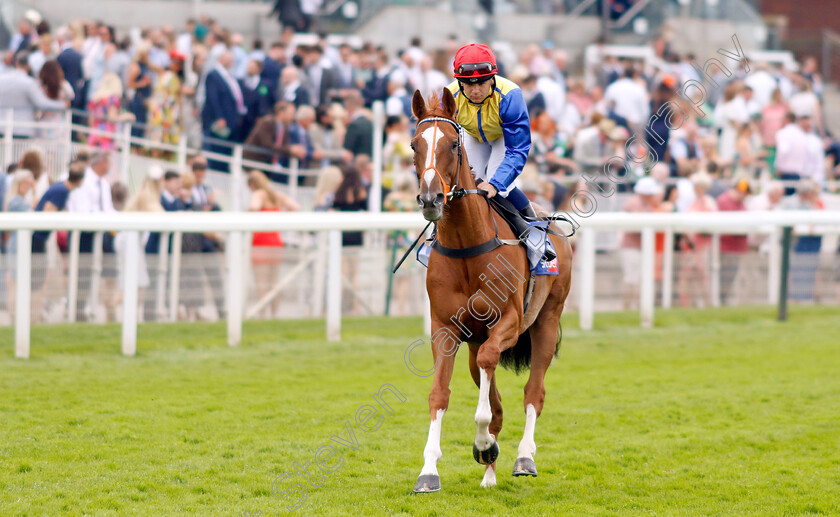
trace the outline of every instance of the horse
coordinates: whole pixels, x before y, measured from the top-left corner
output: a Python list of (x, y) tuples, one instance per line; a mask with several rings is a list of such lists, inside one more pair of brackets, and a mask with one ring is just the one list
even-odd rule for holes
[[(496, 486), (496, 463), (499, 453), (498, 438), (502, 428), (503, 412), (495, 375), (498, 365), (519, 370), (530, 368), (529, 378), (524, 388), (525, 427), (513, 471), (513, 476), (536, 476), (534, 428), (544, 406), (546, 370), (559, 352), (561, 336), (560, 318), (571, 283), (572, 251), (567, 239), (549, 234), (557, 255), (558, 275), (536, 277), (526, 311), (526, 289), (529, 267), (526, 251), (503, 218), (489, 204), (478, 188), (462, 146), (460, 127), (455, 121), (456, 103), (450, 91), (444, 88), (442, 97), (433, 94), (427, 104), (418, 90), (412, 97), (412, 111), (417, 120), (416, 131), (411, 143), (419, 183), (418, 204), (426, 220), (437, 222), (437, 250), (449, 251), (445, 254), (432, 251), (428, 261), (426, 286), (431, 305), (432, 351), (435, 366), (429, 399), (430, 425), (424, 452), (424, 464), (414, 488), (415, 492), (436, 492), (441, 486), (436, 462), (443, 456), (440, 446), (442, 419), (448, 407), (455, 355), (463, 341), (469, 345), (469, 370), (480, 391), (475, 415), (476, 433), (472, 452), (477, 462), (485, 466), (481, 487)], [(497, 246), (489, 252), (487, 243), (495, 239)], [(465, 257), (453, 257), (459, 249)]]

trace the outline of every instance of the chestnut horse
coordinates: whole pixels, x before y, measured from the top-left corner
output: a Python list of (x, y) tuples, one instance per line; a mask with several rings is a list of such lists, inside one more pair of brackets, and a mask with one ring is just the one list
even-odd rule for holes
[[(529, 264), (524, 246), (519, 245), (507, 222), (489, 206), (488, 200), (480, 194), (462, 146), (460, 128), (454, 120), (457, 105), (450, 91), (444, 88), (442, 100), (434, 95), (427, 105), (419, 91), (414, 94), (411, 107), (418, 121), (412, 144), (420, 186), (417, 199), (425, 219), (437, 222), (437, 240), (444, 252), (448, 248), (473, 249), (467, 258), (455, 258), (434, 250), (429, 258), (426, 284), (431, 303), (432, 349), (435, 367), (429, 405), (431, 421), (424, 456), (425, 461), (414, 492), (431, 492), (441, 489), (436, 463), (442, 456), (440, 444), (442, 418), (448, 407), (455, 353), (462, 342), (468, 342), (470, 373), (480, 392), (475, 417), (477, 429), (473, 450), (476, 461), (486, 465), (481, 487), (496, 485), (496, 461), (499, 451), (497, 440), (502, 427), (502, 404), (495, 380), (496, 366), (530, 367), (530, 375), (524, 389), (525, 427), (513, 471), (514, 476), (527, 475), (536, 476), (534, 432), (537, 418), (542, 412), (545, 394), (544, 377), (560, 346), (560, 318), (570, 286), (572, 253), (567, 239), (550, 235), (556, 251), (559, 273), (555, 276), (537, 276), (529, 304), (525, 310)], [(486, 252), (480, 246), (495, 238), (498, 246)]]

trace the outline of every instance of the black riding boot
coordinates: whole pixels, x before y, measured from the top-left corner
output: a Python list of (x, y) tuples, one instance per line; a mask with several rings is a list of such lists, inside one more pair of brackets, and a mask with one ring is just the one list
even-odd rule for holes
[[(524, 208), (518, 211), (523, 218), (518, 222), (517, 227), (518, 236), (521, 236), (528, 231), (528, 227), (527, 222), (534, 222), (538, 217), (530, 203)], [(546, 247), (543, 258), (549, 262), (555, 258), (556, 254), (547, 246)], [(548, 235), (546, 231), (545, 239), (548, 239)], [(519, 224), (523, 225), (521, 229)]]

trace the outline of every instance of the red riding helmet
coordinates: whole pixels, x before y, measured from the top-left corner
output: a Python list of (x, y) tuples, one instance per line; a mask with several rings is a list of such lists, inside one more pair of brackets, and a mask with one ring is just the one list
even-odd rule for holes
[(483, 82), (491, 78), (498, 73), (496, 59), (491, 49), (485, 45), (472, 43), (461, 47), (457, 52), (454, 61), (454, 69), (453, 74), (456, 79), (463, 82), (473, 84)]

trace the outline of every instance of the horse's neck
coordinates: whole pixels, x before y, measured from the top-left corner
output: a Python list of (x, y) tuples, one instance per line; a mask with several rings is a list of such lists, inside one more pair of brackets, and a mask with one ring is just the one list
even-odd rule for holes
[[(458, 199), (451, 200), (445, 209), (443, 218), (438, 222), (438, 239), (443, 246), (454, 248), (464, 248), (481, 244), (493, 238), (496, 234), (494, 229), (492, 215), (486, 199), (482, 195), (471, 194)], [(476, 189), (476, 185), (471, 173), (466, 156), (464, 156), (460, 167), (457, 187), (472, 190)]]

